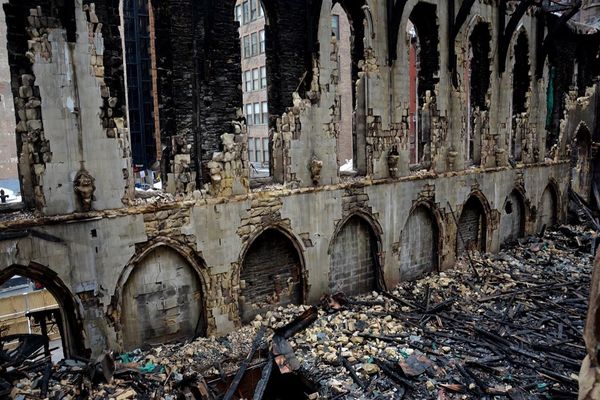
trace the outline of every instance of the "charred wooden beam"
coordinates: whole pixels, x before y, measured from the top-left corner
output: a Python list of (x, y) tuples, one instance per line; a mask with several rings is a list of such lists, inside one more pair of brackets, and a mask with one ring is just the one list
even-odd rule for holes
[(256, 352), (261, 344), (266, 331), (266, 326), (261, 326), (252, 344), (251, 350), (245, 360), (240, 364), (240, 368), (238, 370), (223, 399), (224, 400), (231, 400), (233, 397), (246, 371)]

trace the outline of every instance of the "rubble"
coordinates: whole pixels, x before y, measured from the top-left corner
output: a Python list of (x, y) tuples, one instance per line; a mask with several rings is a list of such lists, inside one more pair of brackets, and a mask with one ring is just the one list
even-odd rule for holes
[[(96, 399), (162, 398), (167, 399), (184, 398), (201, 399), (226, 398), (268, 398), (269, 386), (276, 384), (277, 376), (294, 376), (308, 383), (303, 398), (418, 399), (508, 398), (512, 399), (549, 398), (576, 398), (577, 374), (586, 352), (582, 335), (589, 294), (592, 232), (576, 227), (563, 226), (547, 230), (544, 238), (529, 237), (512, 244), (496, 255), (471, 254), (480, 277), (474, 275), (466, 260), (459, 261), (455, 269), (412, 282), (404, 282), (390, 292), (382, 291), (354, 298), (339, 294), (324, 297), (320, 307), (296, 306), (281, 307), (256, 317), (252, 323), (222, 338), (200, 338), (190, 342), (161, 345), (116, 356), (113, 372), (108, 359), (95, 360), (92, 369), (101, 373), (90, 374), (90, 364), (64, 359), (44, 378), (44, 366), (23, 371), (13, 383), (12, 398), (45, 398), (39, 393), (45, 381), (51, 399), (91, 398)], [(251, 388), (239, 389), (240, 381), (251, 370), (258, 370)]]

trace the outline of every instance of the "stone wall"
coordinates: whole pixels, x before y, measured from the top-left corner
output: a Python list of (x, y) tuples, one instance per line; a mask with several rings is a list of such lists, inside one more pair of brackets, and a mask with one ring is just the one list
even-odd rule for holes
[[(475, 239), (479, 248), (495, 252), (514, 230), (514, 215), (505, 211), (515, 190), (523, 197), (523, 234), (534, 234), (542, 227), (565, 220), (571, 167), (569, 153), (574, 130), (584, 119), (595, 133), (595, 88), (586, 89), (583, 97), (571, 90), (560, 119), (560, 139), (551, 157), (546, 157), (546, 96), (551, 74), (547, 67), (538, 76), (530, 62), (526, 111), (519, 121), (524, 152), (519, 162), (510, 162), (507, 154), (513, 118), (511, 89), (516, 61), (516, 34), (510, 37), (505, 72), (498, 70), (499, 8), (487, 1), (476, 1), (460, 27), (450, 15), (449, 2), (408, 0), (398, 18), (400, 35), (405, 35), (409, 18), (430, 26), (421, 42), (424, 70), (418, 90), (429, 128), (430, 162), (411, 170), (409, 155), (409, 40), (397, 40), (397, 58), (390, 60), (387, 2), (265, 0), (270, 111), (273, 131), (273, 184), (250, 190), (245, 125), (238, 109), (242, 102), (238, 30), (233, 18), (233, 2), (174, 0), (155, 3), (161, 137), (166, 188), (178, 196), (133, 197), (129, 149), (123, 101), (123, 64), (116, 1), (59, 3), (52, 0), (10, 1), (6, 8), (12, 86), (19, 125), (21, 175), (26, 209), (38, 211), (0, 216), (0, 282), (14, 273), (53, 283), (49, 288), (60, 300), (70, 332), (67, 353), (129, 348), (142, 341), (170, 336), (187, 337), (197, 333), (215, 335), (233, 330), (259, 310), (293, 302), (316, 303), (323, 294), (341, 287), (354, 293), (452, 267), (462, 247), (457, 219), (467, 240)], [(355, 37), (352, 59), (356, 101), (356, 177), (340, 177), (336, 155), (339, 130), (338, 48), (331, 36), (331, 8), (338, 2), (351, 18)], [(489, 72), (489, 88), (478, 94), (492, 105), (477, 116), (469, 111), (470, 38), (479, 23), (490, 27), (489, 60), (480, 60)], [(533, 8), (519, 20), (519, 32), (527, 32), (529, 60), (538, 60), (542, 25)], [(146, 294), (162, 309), (140, 322), (144, 332), (129, 326), (135, 302)], [(165, 292), (141, 271), (158, 269), (157, 254), (168, 254)], [(481, 162), (470, 163), (466, 140), (471, 116), (476, 126)], [(352, 286), (344, 275), (358, 270), (362, 277)], [(193, 329), (182, 318), (200, 321)]]

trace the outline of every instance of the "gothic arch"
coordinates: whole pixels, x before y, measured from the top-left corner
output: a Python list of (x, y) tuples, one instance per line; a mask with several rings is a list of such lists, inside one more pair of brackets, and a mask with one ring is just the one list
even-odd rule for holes
[[(205, 335), (207, 327), (206, 312), (206, 300), (208, 275), (203, 261), (190, 247), (168, 238), (158, 238), (141, 248), (124, 269), (119, 277), (112, 304), (117, 309), (118, 329), (123, 349), (128, 350), (153, 341), (162, 342), (177, 338), (187, 338)], [(148, 280), (149, 276), (153, 277), (153, 281)]]
[(500, 220), (500, 244), (515, 240), (524, 236), (526, 232), (526, 223), (528, 215), (527, 211), (526, 198), (522, 188), (515, 188), (506, 198), (500, 211), (501, 215)]
[(418, 201), (412, 207), (408, 218), (402, 231), (400, 240), (401, 244), (400, 255), (400, 280), (412, 280), (426, 274), (439, 271), (441, 260), (441, 256), (443, 232), (443, 219), (441, 213), (434, 203), (430, 201)]
[(385, 286), (380, 258), (381, 250), (381, 228), (369, 214), (356, 210), (337, 223), (335, 231), (329, 246), (328, 254), (330, 255), (330, 283), (329, 287), (332, 292), (340, 291), (350, 295), (361, 294)]
[(63, 350), (65, 357), (71, 357), (76, 356), (87, 357), (92, 353), (85, 346), (81, 314), (82, 306), (78, 299), (72, 294), (70, 289), (65, 285), (56, 272), (38, 263), (31, 262), (27, 266), (15, 264), (0, 271), (0, 284), (17, 275), (25, 277), (43, 284), (56, 300), (59, 305), (63, 325), (61, 329), (62, 339), (65, 346)]
[(305, 264), (302, 247), (293, 234), (284, 227), (278, 224), (273, 224), (258, 231), (243, 247), (239, 259), (239, 278), (240, 284), (239, 309), (241, 320), (245, 323), (251, 321), (257, 313), (263, 312), (275, 307), (290, 304), (302, 304), (306, 296), (306, 287)]
[(541, 231), (543, 227), (549, 227), (555, 225), (559, 222), (559, 211), (561, 208), (560, 197), (560, 193), (557, 182), (552, 177), (540, 197), (537, 209), (537, 232)]
[(456, 252), (458, 257), (467, 249), (476, 249), (485, 252), (488, 248), (488, 241), (491, 236), (491, 232), (492, 210), (485, 196), (481, 191), (478, 190), (471, 193), (466, 201), (463, 205), (459, 220), (458, 221), (456, 243)]

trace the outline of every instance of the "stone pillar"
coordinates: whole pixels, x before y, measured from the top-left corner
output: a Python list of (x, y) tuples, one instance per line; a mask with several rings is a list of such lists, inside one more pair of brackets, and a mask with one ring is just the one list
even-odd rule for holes
[(579, 377), (579, 400), (591, 400), (600, 398), (600, 367), (599, 363), (600, 349), (600, 251), (595, 259), (593, 274), (591, 284), (589, 306), (586, 324), (584, 332), (584, 337), (588, 354), (583, 361)]

